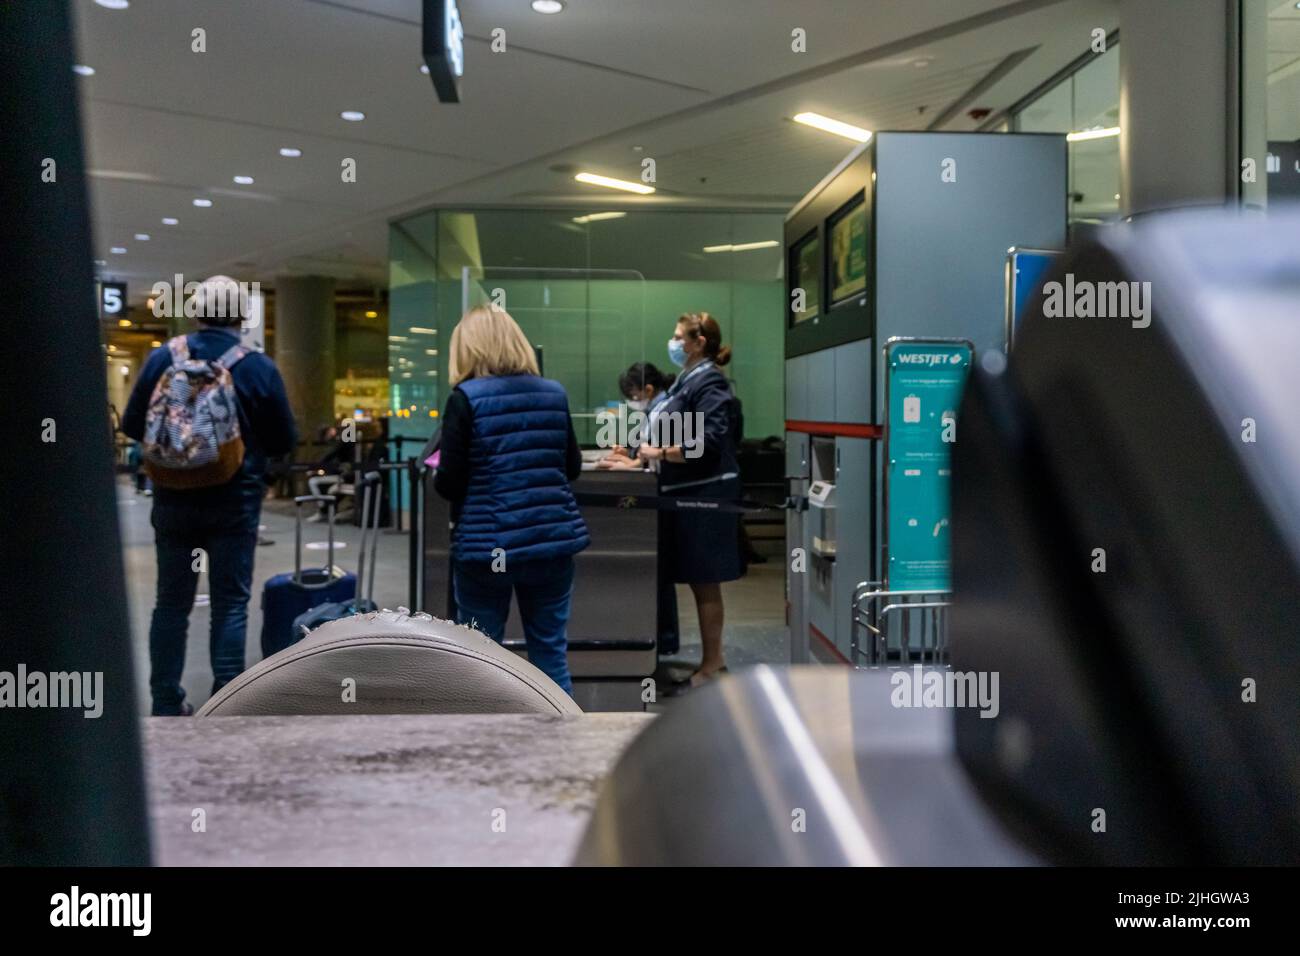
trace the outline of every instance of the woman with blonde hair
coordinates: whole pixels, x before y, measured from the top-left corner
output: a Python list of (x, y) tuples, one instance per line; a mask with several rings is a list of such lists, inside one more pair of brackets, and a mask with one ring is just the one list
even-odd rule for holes
[(563, 386), (540, 377), (534, 351), (520, 327), (505, 311), (494, 307), (477, 307), (464, 314), (450, 340), (449, 371), (453, 388), (443, 412), (439, 463), (434, 481), (436, 491), (452, 503), (452, 574), (457, 620), (501, 642), (513, 594), (518, 601), (530, 661), (571, 694), (572, 686), (567, 664), (567, 629), (574, 578), (574, 555), (588, 546), (590, 540), (569, 483), (581, 472), (581, 458)]

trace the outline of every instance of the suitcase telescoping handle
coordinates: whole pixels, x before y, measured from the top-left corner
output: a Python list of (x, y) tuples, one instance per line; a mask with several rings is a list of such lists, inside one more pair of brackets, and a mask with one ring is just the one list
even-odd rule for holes
[[(295, 515), (296, 519), (295, 538), (295, 558), (294, 583), (305, 589), (321, 589), (329, 586), (333, 579), (334, 555), (334, 529), (336, 498), (332, 495), (304, 495), (295, 497)], [(328, 532), (328, 549), (324, 580), (317, 585), (304, 583), (302, 571), (302, 544), (303, 528), (302, 505), (309, 502), (324, 503), (327, 508)]]

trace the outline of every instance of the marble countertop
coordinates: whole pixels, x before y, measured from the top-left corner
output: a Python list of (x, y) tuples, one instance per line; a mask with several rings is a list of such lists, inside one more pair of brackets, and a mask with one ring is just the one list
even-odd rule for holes
[(570, 718), (527, 715), (441, 715), (173, 718), (149, 718), (143, 723), (154, 859), (161, 865), (244, 865), (317, 866), (340, 865), (565, 865), (577, 847), (602, 781), (624, 748), (654, 717), (644, 713), (596, 713)]

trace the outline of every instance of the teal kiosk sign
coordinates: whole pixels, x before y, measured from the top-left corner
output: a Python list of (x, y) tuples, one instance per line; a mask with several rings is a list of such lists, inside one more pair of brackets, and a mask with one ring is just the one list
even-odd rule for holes
[(891, 339), (884, 348), (886, 421), (884, 483), (884, 530), (885, 582), (889, 591), (944, 592), (951, 589), (949, 516), (952, 448), (956, 438), (956, 415), (974, 351), (970, 341), (947, 339)]

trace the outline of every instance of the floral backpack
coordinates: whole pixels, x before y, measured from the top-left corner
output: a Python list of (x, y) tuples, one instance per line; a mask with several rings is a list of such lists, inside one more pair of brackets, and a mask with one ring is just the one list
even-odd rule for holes
[(238, 400), (230, 369), (248, 354), (244, 347), (235, 345), (216, 360), (191, 359), (186, 335), (168, 340), (172, 363), (155, 384), (147, 411), (143, 447), (145, 466), (154, 483), (162, 488), (189, 489), (221, 485), (231, 480), (242, 465), (244, 453), (237, 412)]

